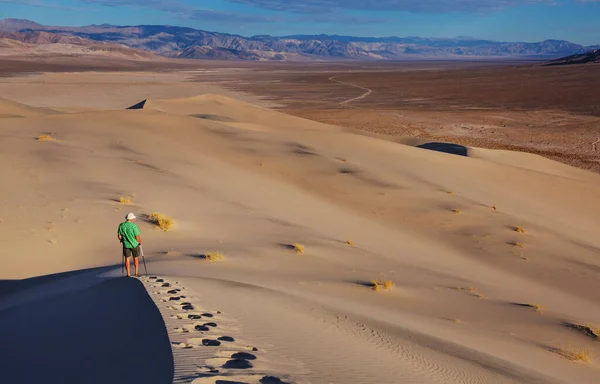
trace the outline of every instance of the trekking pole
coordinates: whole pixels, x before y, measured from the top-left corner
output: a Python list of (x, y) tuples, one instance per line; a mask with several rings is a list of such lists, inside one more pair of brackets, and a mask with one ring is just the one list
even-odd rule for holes
[(123, 277), (124, 273), (125, 262), (124, 257), (122, 254), (121, 259), (121, 267), (122, 265), (121, 272), (121, 277)]
[(140, 250), (144, 266), (145, 270), (145, 274), (146, 276), (148, 275), (147, 270), (144, 254), (143, 249), (141, 243), (140, 246)]

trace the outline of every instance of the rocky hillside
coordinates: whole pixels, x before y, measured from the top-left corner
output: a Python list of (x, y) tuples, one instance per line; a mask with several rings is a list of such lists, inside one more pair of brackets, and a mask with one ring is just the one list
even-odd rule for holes
[(413, 37), (402, 38), (397, 37), (374, 38), (328, 35), (302, 35), (281, 37), (263, 36), (246, 37), (181, 27), (148, 25), (133, 26), (95, 25), (84, 27), (60, 27), (44, 26), (25, 20), (6, 19), (0, 22), (0, 31), (47, 32), (57, 35), (121, 44), (133, 48), (147, 50), (168, 57), (216, 59), (265, 60), (353, 59), (391, 60), (404, 59), (453, 59), (476, 58), (536, 58), (549, 59), (587, 52), (587, 47), (565, 41), (552, 40), (536, 43), (520, 43), (500, 42), (468, 38), (436, 39)]
[(69, 34), (60, 34), (41, 31), (13, 32), (0, 32), (0, 55), (8, 56), (12, 55), (49, 54), (90, 54), (114, 56), (130, 59), (138, 60), (153, 59), (158, 57), (154, 53), (143, 50), (138, 50), (122, 45), (113, 43), (97, 41)]
[(600, 63), (600, 49), (596, 49), (590, 51), (583, 54), (579, 54), (573, 55), (556, 60), (552, 61), (549, 65), (560, 65), (577, 64), (596, 63)]

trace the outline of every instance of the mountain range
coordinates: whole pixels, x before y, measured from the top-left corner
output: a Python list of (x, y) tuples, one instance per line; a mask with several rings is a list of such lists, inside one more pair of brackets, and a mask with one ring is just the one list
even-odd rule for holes
[(552, 59), (585, 53), (600, 46), (588, 47), (562, 40), (548, 40), (536, 43), (491, 41), (465, 37), (451, 38), (389, 37), (360, 37), (329, 35), (299, 35), (276, 37), (266, 35), (249, 37), (182, 27), (155, 25), (119, 26), (106, 24), (75, 27), (46, 26), (28, 20), (14, 19), (0, 20), (0, 38), (25, 41), (42, 32), (47, 45), (54, 42), (81, 45), (103, 43), (108, 43), (145, 51), (168, 57), (198, 59), (277, 60), (330, 60), (334, 59), (377, 60), (428, 59), (525, 58)]

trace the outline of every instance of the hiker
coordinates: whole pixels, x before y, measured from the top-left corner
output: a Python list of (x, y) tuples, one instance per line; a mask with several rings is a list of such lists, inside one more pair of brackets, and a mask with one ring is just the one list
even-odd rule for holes
[(140, 248), (141, 244), (140, 231), (138, 227), (134, 222), (137, 217), (132, 213), (128, 213), (126, 216), (126, 221), (120, 224), (117, 232), (119, 241), (123, 244), (123, 256), (125, 261), (125, 265), (128, 278), (130, 275), (130, 259), (133, 255), (135, 270), (135, 276), (139, 277), (138, 269), (139, 263), (138, 259), (141, 253), (141, 249)]

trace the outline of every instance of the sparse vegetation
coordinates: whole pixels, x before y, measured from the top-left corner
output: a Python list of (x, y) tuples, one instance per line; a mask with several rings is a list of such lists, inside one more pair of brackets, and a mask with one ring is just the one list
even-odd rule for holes
[(35, 138), (39, 141), (53, 141), (58, 142), (59, 140), (55, 137), (52, 135), (47, 134), (43, 134)]
[(461, 214), (461, 210), (459, 209), (455, 209), (451, 211), (455, 213), (455, 214), (459, 215)]
[(165, 231), (169, 231), (173, 226), (175, 222), (172, 218), (168, 216), (161, 213), (155, 212), (154, 212), (150, 214), (149, 218), (151, 222), (158, 226), (161, 230)]
[(348, 245), (352, 247), (354, 246), (354, 244), (351, 240), (347, 240), (346, 243)]
[(303, 245), (299, 243), (296, 243), (292, 245), (294, 249), (298, 254), (303, 254), (305, 249), (304, 245)]
[(121, 204), (128, 205), (132, 204), (133, 200), (134, 199), (130, 196), (126, 196), (128, 197), (121, 196), (119, 199), (119, 201)]
[(514, 231), (520, 233), (524, 233), (522, 234), (526, 233), (525, 229), (524, 228), (520, 226), (517, 226), (513, 228)]
[(463, 292), (466, 292), (475, 297), (480, 298), (485, 298), (485, 296), (481, 293), (478, 290), (478, 289), (471, 286), (467, 287), (457, 287), (456, 289)]
[(591, 355), (589, 351), (583, 348), (573, 345), (569, 345), (565, 347), (559, 347), (551, 348), (551, 352), (552, 351), (572, 361), (591, 362)]
[(524, 244), (520, 242), (516, 241), (518, 242), (514, 242), (513, 245), (520, 248), (524, 248)]
[(371, 281), (371, 288), (375, 291), (380, 291), (384, 290), (387, 291), (391, 291), (394, 286), (394, 282), (391, 280), (377, 280), (379, 279)]
[(533, 309), (536, 312), (541, 312), (543, 311), (543, 307), (539, 304), (518, 304), (518, 305), (529, 308)]
[(224, 257), (222, 253), (218, 252), (206, 252), (205, 254), (204, 252), (203, 258), (211, 262), (215, 262), (223, 259)]

